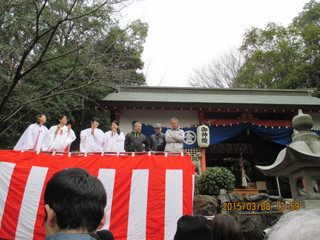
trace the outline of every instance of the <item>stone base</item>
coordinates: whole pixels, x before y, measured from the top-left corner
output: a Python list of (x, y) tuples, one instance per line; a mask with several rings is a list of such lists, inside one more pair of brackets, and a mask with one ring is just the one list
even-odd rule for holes
[(300, 205), (300, 209), (320, 209), (320, 200), (303, 200), (299, 201)]
[(193, 215), (199, 215), (208, 216), (212, 216), (217, 214), (220, 213), (220, 201), (217, 197), (208, 195), (196, 195), (194, 196), (193, 205)]

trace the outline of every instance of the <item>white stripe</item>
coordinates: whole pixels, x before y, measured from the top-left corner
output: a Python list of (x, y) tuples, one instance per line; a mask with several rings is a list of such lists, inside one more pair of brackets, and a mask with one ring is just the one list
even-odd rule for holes
[(128, 225), (127, 240), (138, 240), (136, 239), (142, 240), (146, 239), (146, 227), (147, 209), (148, 189), (149, 169), (143, 170), (133, 170), (132, 174), (130, 194), (129, 207)]
[(16, 164), (12, 163), (2, 162), (0, 162), (0, 229), (1, 227), (1, 223), (5, 206), (6, 201), (9, 189), (9, 187), (13, 171)]
[(33, 239), (33, 235), (40, 199), (44, 183), (48, 170), (48, 168), (34, 166), (31, 169), (27, 182), (25, 190), (23, 197), (17, 226), (16, 239)]
[(106, 222), (102, 229), (106, 229), (109, 230), (110, 222), (111, 211), (113, 195), (114, 188), (115, 176), (116, 170), (114, 169), (100, 169), (99, 172), (98, 177), (102, 183), (106, 191), (107, 197), (107, 202), (105, 210), (106, 212)]
[(177, 227), (177, 223), (178, 219), (182, 216), (183, 212), (183, 170), (166, 170), (166, 178), (165, 201), (165, 221), (164, 240), (172, 240), (176, 231)]

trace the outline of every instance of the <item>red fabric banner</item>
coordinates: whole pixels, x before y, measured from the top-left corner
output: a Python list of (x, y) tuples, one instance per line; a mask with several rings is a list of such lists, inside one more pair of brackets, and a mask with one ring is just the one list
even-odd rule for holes
[(107, 194), (107, 222), (103, 229), (109, 229), (114, 235), (117, 240), (133, 239), (162, 240), (172, 240), (176, 229), (176, 223), (179, 217), (186, 214), (192, 214), (193, 189), (194, 177), (194, 167), (191, 161), (191, 157), (187, 155), (170, 156), (149, 154), (131, 156), (125, 155), (105, 155), (97, 154), (85, 156), (81, 155), (55, 155), (47, 153), (41, 153), (0, 150), (0, 239), (45, 239), (42, 223), (45, 215), (43, 196), (46, 184), (55, 172), (66, 168), (77, 167), (85, 168), (93, 175), (99, 178), (105, 187)]

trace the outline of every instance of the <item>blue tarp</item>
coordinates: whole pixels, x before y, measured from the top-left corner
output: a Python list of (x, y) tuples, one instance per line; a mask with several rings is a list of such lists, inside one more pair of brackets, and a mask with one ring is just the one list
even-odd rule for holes
[[(240, 124), (227, 125), (209, 126), (210, 132), (210, 145), (220, 143), (239, 134), (243, 131), (247, 129), (251, 130), (263, 138), (276, 143), (283, 145), (287, 145), (291, 143), (292, 139), (293, 127), (269, 127), (254, 125), (251, 123), (238, 123)], [(185, 131), (185, 137), (184, 148), (197, 147), (196, 137), (197, 127), (189, 127), (185, 128), (181, 128)], [(146, 135), (149, 138), (154, 132), (153, 126), (143, 124), (142, 129), (142, 133)], [(167, 128), (163, 127), (162, 132), (165, 133)], [(319, 135), (320, 135), (320, 131), (316, 131)]]

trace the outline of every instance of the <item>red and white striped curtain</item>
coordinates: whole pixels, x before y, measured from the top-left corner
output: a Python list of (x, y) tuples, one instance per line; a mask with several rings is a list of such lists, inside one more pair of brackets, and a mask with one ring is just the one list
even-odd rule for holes
[(103, 229), (109, 229), (114, 235), (116, 240), (149, 240), (172, 240), (176, 230), (176, 222), (183, 215), (192, 213), (194, 174), (194, 168), (190, 156), (145, 155), (126, 156), (106, 155), (97, 154), (85, 156), (75, 155), (55, 155), (44, 153), (40, 153), (0, 150), (0, 239), (44, 239), (45, 235), (42, 223), (45, 216), (43, 196), (46, 184), (54, 173), (65, 168), (78, 167), (87, 169), (92, 175), (96, 176), (102, 181), (107, 193), (107, 221)]

